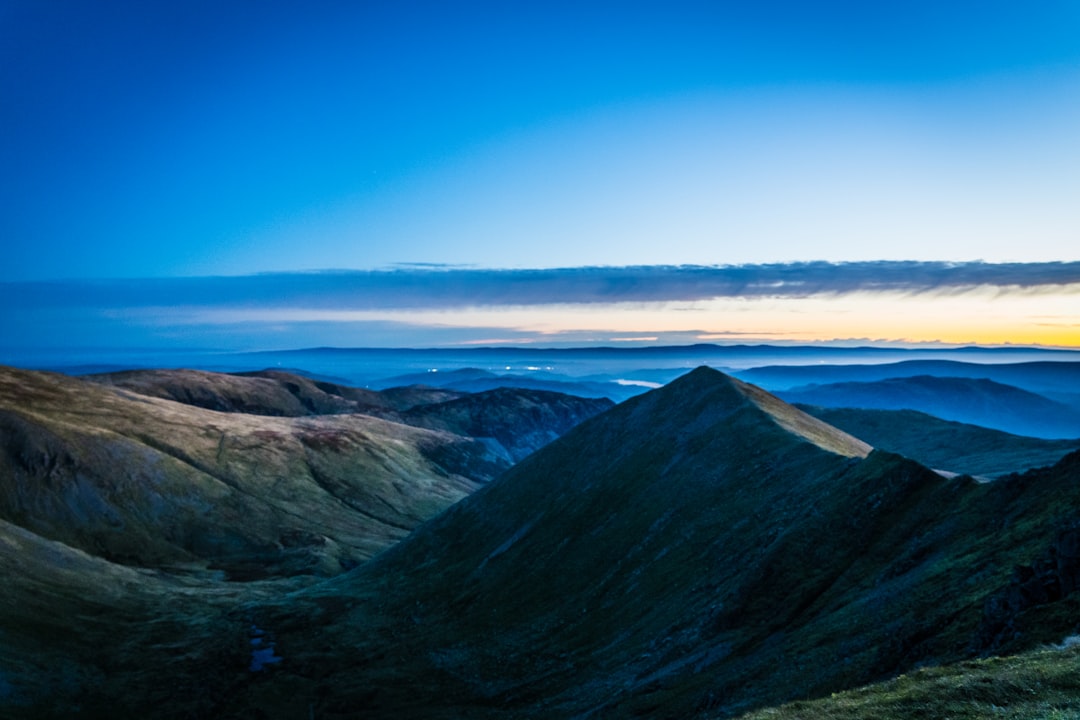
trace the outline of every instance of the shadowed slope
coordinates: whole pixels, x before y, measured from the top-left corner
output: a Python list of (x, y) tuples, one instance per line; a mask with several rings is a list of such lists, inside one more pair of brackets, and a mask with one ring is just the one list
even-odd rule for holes
[(583, 398), (551, 392), (511, 388), (502, 388), (433, 404), (415, 407), (403, 415), (403, 421), (416, 426), (447, 431), (484, 440), (489, 443), (495, 453), (512, 462), (516, 462), (551, 442), (584, 420), (612, 407), (615, 404), (605, 398)]
[[(172, 718), (213, 717), (221, 698), (247, 679), (251, 655), (251, 623), (241, 608), (247, 603), (285, 593), (298, 585), (295, 581), (235, 583), (212, 582), (205, 576), (185, 576), (117, 565), (0, 520), (0, 576), (5, 584), (0, 596), (0, 716), (7, 718), (92, 718), (141, 717)], [(140, 711), (128, 714), (132, 696), (137, 697)]]

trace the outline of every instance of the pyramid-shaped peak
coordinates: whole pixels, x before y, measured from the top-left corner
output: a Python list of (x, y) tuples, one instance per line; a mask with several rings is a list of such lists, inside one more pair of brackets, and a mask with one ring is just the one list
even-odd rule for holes
[(709, 402), (716, 409), (733, 410), (751, 405), (763, 414), (763, 418), (773, 422), (792, 434), (815, 445), (824, 450), (849, 457), (866, 457), (873, 448), (866, 443), (800, 410), (762, 389), (707, 366), (701, 366), (670, 383), (656, 392), (670, 394), (675, 401), (708, 395)]

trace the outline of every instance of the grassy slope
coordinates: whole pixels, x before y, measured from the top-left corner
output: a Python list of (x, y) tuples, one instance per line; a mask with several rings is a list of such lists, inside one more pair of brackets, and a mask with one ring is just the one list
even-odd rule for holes
[(990, 717), (1005, 720), (1070, 720), (1080, 716), (1080, 648), (1074, 645), (1070, 647), (1049, 647), (1016, 656), (967, 661), (939, 667), (921, 669), (888, 681), (841, 693), (816, 701), (798, 701), (778, 707), (760, 710), (743, 716), (742, 720), (877, 720), (881, 718), (920, 718), (924, 720), (979, 720)]
[(506, 467), (477, 441), (358, 415), (282, 418), (222, 413), (138, 395), (59, 375), (4, 369), (0, 379), (0, 516), (41, 534), (110, 559), (141, 565), (161, 565), (206, 560), (237, 573), (337, 572), (367, 558), (406, 535), (415, 526), (471, 492)]
[(914, 410), (880, 410), (853, 408), (826, 408), (804, 405), (802, 409), (829, 424), (858, 436), (875, 447), (904, 455), (933, 468), (980, 476), (996, 476), (1054, 464), (1065, 455), (1080, 447), (1080, 440), (1068, 441), (1024, 437), (973, 425), (944, 420)]

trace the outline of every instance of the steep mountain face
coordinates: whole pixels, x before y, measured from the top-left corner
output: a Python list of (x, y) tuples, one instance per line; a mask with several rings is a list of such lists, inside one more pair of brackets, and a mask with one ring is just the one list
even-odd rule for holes
[(152, 567), (205, 562), (238, 577), (301, 573), (331, 574), (356, 565), (409, 533), (413, 528), (507, 469), (509, 463), (491, 453), (482, 442), (447, 433), (416, 428), (361, 415), (284, 418), (218, 412), (135, 394), (60, 375), (0, 369), (0, 517), (36, 533), (117, 562)]
[(778, 392), (779, 396), (789, 402), (831, 407), (916, 410), (948, 420), (977, 425), (1016, 434), (1049, 439), (1071, 439), (1080, 437), (1080, 411), (1037, 394), (985, 379), (955, 378), (919, 376), (863, 383), (855, 382), (808, 386)]
[(132, 391), (141, 394), (175, 401), (215, 411), (287, 417), (347, 413), (362, 413), (383, 416), (392, 407), (377, 392), (316, 381), (295, 374), (269, 370), (236, 374), (229, 374), (192, 370), (131, 370), (121, 372), (84, 376), (87, 380)]
[(605, 398), (584, 398), (550, 392), (507, 388), (502, 388), (432, 404), (415, 407), (403, 415), (403, 421), (412, 425), (450, 432), (483, 440), (496, 454), (510, 462), (517, 462), (556, 439), (586, 419), (614, 406), (613, 402)]
[[(1074, 475), (1079, 453), (1052, 469), (982, 485), (964, 478), (950, 480), (899, 456), (877, 451), (731, 378), (703, 369), (586, 422), (426, 525), (372, 563), (258, 612), (288, 659), (272, 676), (256, 678), (227, 705), (230, 712), (255, 707), (281, 716), (310, 707), (319, 717), (345, 717), (362, 707), (366, 717), (720, 717), (793, 698), (823, 695), (920, 665), (977, 654), (985, 603), (1008, 585), (1012, 568), (1040, 557), (1058, 529), (1071, 523), (1080, 495)], [(1017, 645), (1037, 643), (1062, 631), (1060, 619), (1028, 625)]]
[(881, 410), (850, 408), (825, 408), (809, 405), (799, 405), (800, 409), (835, 427), (857, 435), (877, 448), (901, 454), (929, 467), (964, 474), (993, 477), (1034, 468), (1052, 465), (1069, 453), (1080, 448), (1080, 440), (1050, 440), (1020, 436), (977, 426), (945, 420), (913, 410)]

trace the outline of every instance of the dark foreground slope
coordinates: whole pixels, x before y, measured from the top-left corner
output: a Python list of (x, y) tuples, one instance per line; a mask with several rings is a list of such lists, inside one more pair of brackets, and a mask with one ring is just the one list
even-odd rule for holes
[(825, 408), (801, 404), (799, 408), (836, 427), (858, 436), (875, 447), (904, 455), (930, 467), (962, 474), (993, 477), (1054, 464), (1067, 454), (1080, 448), (1080, 440), (1051, 440), (1021, 436), (968, 424), (945, 420), (913, 410), (883, 410), (852, 408)]
[(831, 407), (851, 407), (877, 409), (907, 409), (921, 411), (941, 418), (990, 428), (1025, 436), (1055, 439), (1071, 439), (1080, 437), (1080, 411), (1035, 393), (986, 379), (917, 376), (869, 382), (851, 382), (809, 386), (780, 391), (779, 395), (789, 402)]
[[(435, 520), (366, 567), (260, 611), (261, 621), (274, 628), (286, 660), (274, 674), (257, 678), (227, 706), (241, 717), (254, 704), (273, 716), (310, 709), (319, 717), (345, 718), (363, 709), (364, 717), (685, 717), (735, 714), (753, 707), (850, 688), (921, 664), (947, 661), (1002, 647), (982, 616), (987, 599), (1006, 589), (1014, 566), (1032, 564), (1075, 517), (1077, 454), (1052, 470), (987, 484), (945, 479), (910, 461), (866, 447), (751, 388), (712, 371), (701, 370), (589, 421)], [(1012, 623), (1011, 649), (1064, 631), (1049, 610), (1040, 621), (1027, 626), (1019, 615), (991, 626)]]

